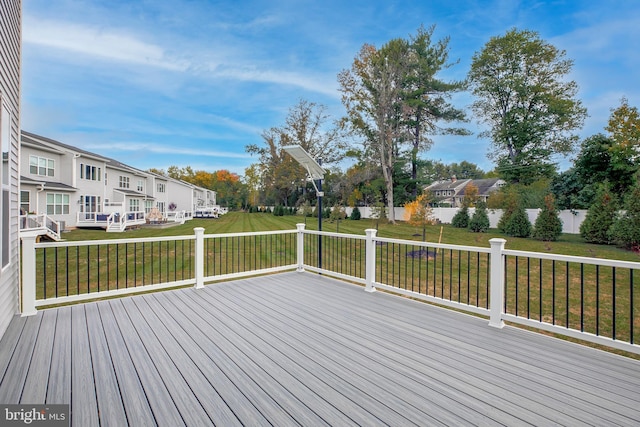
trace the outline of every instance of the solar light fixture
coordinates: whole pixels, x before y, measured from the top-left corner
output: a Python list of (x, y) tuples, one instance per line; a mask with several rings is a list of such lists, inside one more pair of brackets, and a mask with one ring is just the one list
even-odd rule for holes
[(320, 181), (324, 179), (324, 171), (319, 163), (314, 160), (300, 145), (283, 146), (283, 150), (289, 154), (295, 160), (307, 170), (308, 176), (312, 181), (314, 187), (318, 193), (318, 197), (322, 197), (324, 195), (320, 189), (316, 186), (315, 179)]
[[(317, 201), (318, 223), (318, 231), (322, 231), (322, 218), (323, 214), (322, 209), (322, 198), (324, 194), (322, 190), (322, 181), (324, 177), (324, 171), (319, 163), (314, 160), (300, 145), (283, 146), (283, 150), (291, 156), (301, 165), (307, 170), (308, 176), (311, 180), (316, 191), (318, 202)], [(322, 236), (318, 234), (318, 268), (322, 270)], [(318, 183), (316, 186), (316, 179)]]

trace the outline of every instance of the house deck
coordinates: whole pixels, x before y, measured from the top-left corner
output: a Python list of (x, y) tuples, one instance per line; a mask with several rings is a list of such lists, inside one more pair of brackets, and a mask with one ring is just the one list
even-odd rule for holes
[(489, 328), (486, 320), (380, 292), (369, 294), (360, 287), (313, 274), (292, 272), (207, 286), (204, 290), (182, 289), (40, 311), (35, 317), (15, 317), (0, 343), (0, 403), (71, 403), (72, 426), (212, 425), (341, 425), (640, 425), (640, 361), (619, 356), (515, 328)]

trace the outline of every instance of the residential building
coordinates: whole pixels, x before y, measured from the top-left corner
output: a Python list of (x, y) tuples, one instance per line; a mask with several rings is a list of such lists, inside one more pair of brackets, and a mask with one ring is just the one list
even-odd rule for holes
[(12, 317), (19, 312), (19, 274), (20, 266), (19, 256), (20, 252), (19, 239), (19, 164), (20, 150), (19, 146), (20, 132), (21, 60), (21, 25), (22, 7), (21, 0), (0, 0), (0, 151), (1, 155), (0, 170), (0, 336), (3, 335)]
[(498, 190), (505, 185), (505, 181), (497, 178), (481, 179), (469, 179), (457, 180), (455, 176), (449, 180), (443, 181), (436, 181), (425, 188), (432, 193), (435, 199), (435, 203), (439, 205), (448, 205), (452, 207), (460, 207), (464, 198), (467, 185), (472, 184), (478, 188), (478, 200), (486, 202), (490, 194)]
[(114, 159), (99, 155), (46, 137), (23, 131), (21, 140), (22, 156), (20, 163), (21, 180), (20, 193), (21, 210), (26, 213), (45, 215), (55, 223), (62, 223), (66, 227), (102, 227), (110, 231), (122, 231), (129, 226), (144, 224), (148, 216), (155, 207), (164, 220), (171, 219), (180, 221), (191, 218), (195, 210), (203, 203), (214, 208), (216, 201), (215, 192), (181, 181), (140, 170)]

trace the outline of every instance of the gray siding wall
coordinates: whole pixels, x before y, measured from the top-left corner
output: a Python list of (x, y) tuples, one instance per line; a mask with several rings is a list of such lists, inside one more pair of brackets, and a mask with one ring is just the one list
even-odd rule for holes
[(10, 258), (8, 266), (0, 271), (0, 336), (4, 333), (13, 315), (19, 312), (19, 240), (18, 236), (19, 194), (18, 190), (19, 170), (20, 100), (21, 42), (21, 21), (22, 7), (21, 0), (0, 0), (0, 95), (2, 102), (9, 110), (11, 119), (10, 124), (9, 174), (10, 182)]

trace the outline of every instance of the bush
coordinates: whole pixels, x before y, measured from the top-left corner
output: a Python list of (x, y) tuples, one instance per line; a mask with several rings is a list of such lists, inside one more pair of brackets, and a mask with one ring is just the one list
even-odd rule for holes
[(360, 211), (357, 206), (355, 207), (354, 207), (349, 217), (349, 219), (354, 220), (359, 220), (361, 219), (361, 215)]
[(529, 237), (531, 234), (531, 224), (525, 211), (524, 207), (520, 206), (515, 209), (515, 210), (511, 215), (504, 226), (505, 228), (504, 232), (508, 235), (514, 237)]
[(477, 202), (475, 211), (469, 222), (469, 230), (475, 232), (484, 232), (488, 231), (490, 226), (490, 222), (488, 216), (486, 207), (486, 203), (481, 201)]
[(470, 219), (469, 215), (468, 206), (465, 205), (460, 209), (458, 211), (454, 216), (452, 220), (452, 226), (458, 228), (468, 228)]
[(605, 244), (610, 244), (612, 241), (612, 236), (609, 232), (616, 220), (617, 212), (617, 202), (610, 190), (608, 184), (604, 183), (598, 190), (594, 202), (588, 211), (584, 221), (580, 227), (580, 234), (588, 243)]
[(610, 236), (613, 241), (626, 248), (636, 250), (640, 249), (640, 178), (626, 197), (624, 206), (625, 214), (616, 219), (610, 230)]
[(542, 210), (539, 214), (535, 222), (534, 228), (532, 233), (532, 237), (538, 240), (547, 241), (555, 241), (562, 233), (562, 222), (558, 216), (558, 214), (555, 203), (554, 197), (551, 194), (545, 197), (544, 206)]
[(342, 220), (346, 219), (346, 215), (344, 207), (341, 206), (336, 204), (330, 212), (330, 217), (331, 221)]

